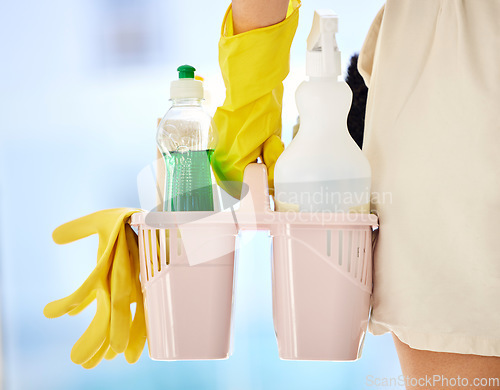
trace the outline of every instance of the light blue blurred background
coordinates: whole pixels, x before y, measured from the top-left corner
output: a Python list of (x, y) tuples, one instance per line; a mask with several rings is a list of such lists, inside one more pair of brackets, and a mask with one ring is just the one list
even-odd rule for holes
[[(175, 67), (186, 62), (197, 67), (211, 95), (206, 108), (212, 112), (222, 101), (224, 93), (217, 61), (217, 45), (221, 22), (229, 1), (211, 2), (199, 0), (53, 0), (49, 1), (20, 0), (2, 3), (0, 14), (1, 82), (0, 196), (1, 356), (1, 377), (4, 390), (33, 389), (134, 389), (138, 387), (172, 389), (368, 389), (367, 377), (397, 377), (401, 372), (390, 336), (367, 337), (362, 360), (352, 363), (279, 361), (272, 320), (270, 250), (264, 235), (259, 233), (240, 255), (235, 303), (234, 352), (230, 360), (209, 362), (155, 362), (149, 359), (146, 348), (138, 364), (128, 365), (122, 356), (88, 371), (72, 363), (69, 358), (71, 347), (92, 320), (94, 305), (78, 316), (47, 320), (42, 313), (44, 304), (73, 292), (94, 268), (97, 241), (94, 237), (65, 246), (56, 246), (51, 239), (53, 229), (66, 221), (106, 208), (140, 206), (136, 182), (138, 173), (155, 159), (156, 119), (168, 109), (169, 81), (176, 77)], [(309, 31), (314, 8), (332, 8), (341, 16), (339, 39), (344, 65), (352, 54), (360, 49), (371, 21), (382, 4), (382, 0), (305, 0), (301, 12), (301, 19), (292, 50), (291, 73), (285, 84), (284, 115), (284, 138), (288, 143), (297, 114), (293, 94), (304, 75), (305, 40)]]

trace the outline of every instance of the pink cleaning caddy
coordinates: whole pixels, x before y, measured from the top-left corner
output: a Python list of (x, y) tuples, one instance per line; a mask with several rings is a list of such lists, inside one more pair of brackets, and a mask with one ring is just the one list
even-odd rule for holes
[(274, 212), (270, 210), (266, 167), (261, 164), (251, 164), (245, 169), (244, 182), (249, 189), (236, 212), (158, 212), (133, 214), (131, 224), (138, 228), (140, 253), (141, 278), (147, 322), (147, 333), (150, 358), (158, 360), (226, 359), (231, 353), (231, 335), (235, 239), (240, 230), (268, 230), (273, 239), (272, 275), (273, 279), (273, 316), (280, 359), (295, 360), (332, 360), (336, 361), (357, 360), (360, 356), (369, 315), (372, 286), (372, 231), (378, 227), (376, 215), (367, 214)]
[[(218, 223), (209, 218), (218, 216), (212, 212), (196, 212), (163, 212), (139, 213), (132, 216), (131, 224), (138, 227), (141, 281), (146, 317), (147, 338), (150, 357), (155, 360), (178, 360), (223, 359), (228, 358), (231, 352), (231, 328), (234, 260), (236, 231), (234, 224), (223, 220)], [(189, 262), (208, 260), (193, 265)]]

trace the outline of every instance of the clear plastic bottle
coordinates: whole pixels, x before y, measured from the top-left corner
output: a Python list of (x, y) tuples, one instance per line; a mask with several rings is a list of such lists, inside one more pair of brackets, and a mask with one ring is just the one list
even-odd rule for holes
[(172, 105), (159, 124), (157, 132), (157, 144), (165, 160), (166, 174), (163, 211), (214, 211), (214, 179), (210, 162), (217, 140), (217, 133), (213, 120), (209, 114), (204, 111), (202, 106), (203, 94), (203, 83), (194, 77), (195, 68), (188, 65), (178, 67), (179, 79), (172, 81), (170, 91)]
[(348, 85), (340, 78), (341, 72), (340, 52), (335, 39), (335, 34), (338, 29), (338, 17), (332, 11), (315, 11), (312, 29), (308, 39), (308, 46), (306, 67), (309, 80), (302, 82), (296, 92), (296, 101), (300, 116), (300, 126), (296, 136), (278, 159), (274, 169), (275, 202), (277, 211), (326, 212), (347, 212), (370, 213), (370, 203), (371, 168), (367, 159), (349, 134), (347, 128), (347, 118), (352, 98), (352, 93)]

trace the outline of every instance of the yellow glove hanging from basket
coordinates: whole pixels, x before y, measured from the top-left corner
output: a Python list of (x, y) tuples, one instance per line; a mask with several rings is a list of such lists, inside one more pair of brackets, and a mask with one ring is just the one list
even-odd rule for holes
[(286, 19), (278, 24), (245, 32), (237, 35), (233, 35), (232, 7), (229, 8), (224, 18), (219, 45), (219, 62), (226, 89), (226, 98), (223, 105), (217, 109), (214, 118), (219, 134), (219, 139), (212, 160), (213, 169), (219, 185), (233, 197), (239, 198), (240, 192), (234, 182), (242, 182), (243, 172), (246, 166), (261, 157), (268, 169), (269, 189), (273, 193), (273, 175), (275, 162), (284, 149), (281, 139), (281, 115), (283, 91), (283, 81), (289, 73), (290, 48), (298, 23), (298, 10), (301, 3), (297, 0), (290, 0)]
[[(124, 352), (126, 359), (129, 363), (135, 363), (139, 358), (144, 348), (146, 337), (145, 319), (142, 294), (139, 276), (139, 258), (137, 236), (127, 222), (131, 215), (142, 210), (123, 208), (100, 211), (59, 226), (53, 233), (53, 240), (59, 244), (66, 244), (95, 234), (99, 235), (99, 243), (96, 267), (82, 285), (69, 296), (47, 304), (44, 310), (44, 315), (49, 318), (59, 317), (65, 314), (74, 315), (80, 312), (96, 299), (97, 303), (96, 315), (87, 329), (73, 347), (71, 353), (73, 363), (80, 364), (85, 368), (93, 368), (104, 359), (112, 359), (119, 353)], [(132, 303), (136, 304), (135, 314), (132, 321), (131, 308)]]

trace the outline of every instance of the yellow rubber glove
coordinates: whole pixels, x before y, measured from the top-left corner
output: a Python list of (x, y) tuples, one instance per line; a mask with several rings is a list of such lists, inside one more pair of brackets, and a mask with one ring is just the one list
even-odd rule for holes
[(301, 1), (291, 0), (286, 19), (278, 24), (245, 32), (237, 35), (233, 34), (232, 10), (230, 6), (224, 18), (219, 45), (219, 63), (226, 88), (226, 98), (223, 105), (217, 109), (214, 118), (219, 134), (218, 141), (212, 160), (212, 164), (215, 176), (219, 185), (232, 196), (238, 198), (240, 187), (234, 182), (242, 182), (243, 172), (246, 166), (261, 157), (268, 169), (269, 189), (273, 193), (273, 180), (274, 164), (284, 149), (281, 139), (281, 115), (283, 91), (283, 82), (289, 71), (290, 48), (298, 23), (298, 11)]
[(116, 353), (121, 353), (125, 351), (129, 340), (129, 329), (131, 324), (130, 301), (133, 285), (131, 265), (128, 245), (125, 230), (125, 224), (122, 223), (116, 246), (116, 251), (111, 273), (110, 277), (111, 299), (110, 336), (109, 338), (110, 346)]
[(133, 284), (129, 251), (125, 231), (125, 224), (122, 223), (116, 240), (113, 259), (112, 258), (111, 269), (108, 275), (111, 311), (110, 309), (108, 334), (100, 348), (91, 358), (82, 364), (83, 367), (88, 369), (93, 368), (99, 364), (103, 358), (112, 359), (119, 353), (124, 352), (129, 340), (129, 335), (131, 318), (130, 307), (130, 298)]
[[(124, 352), (126, 360), (130, 363), (135, 363), (141, 355), (146, 341), (146, 331), (143, 300), (139, 275), (139, 257), (137, 236), (129, 225), (125, 223), (118, 236), (116, 246), (117, 250), (128, 251), (128, 255), (119, 256), (115, 253), (115, 258), (112, 264), (111, 274), (111, 319), (109, 335), (105, 340), (98, 352), (81, 366), (88, 369), (93, 368), (99, 364), (103, 358), (110, 360), (116, 357), (118, 353)], [(131, 321), (130, 303), (136, 303), (135, 320)], [(113, 288), (114, 284), (117, 288)]]
[[(137, 236), (129, 225), (125, 223), (118, 236), (116, 246), (117, 250), (128, 251), (127, 255), (119, 256), (115, 254), (110, 276), (111, 288), (111, 319), (109, 335), (105, 340), (98, 352), (82, 365), (85, 369), (94, 368), (104, 359), (111, 360), (119, 353), (124, 352), (126, 360), (130, 363), (135, 363), (141, 355), (146, 341), (146, 332), (143, 301), (139, 276), (139, 257)], [(130, 303), (136, 303), (135, 320), (131, 321)], [(113, 286), (119, 286), (115, 290)]]
[(130, 333), (128, 345), (124, 353), (128, 363), (135, 363), (141, 355), (145, 345), (146, 339), (145, 310), (144, 312), (142, 289), (141, 291), (139, 259), (138, 242), (137, 236), (130, 226), (126, 224), (126, 235), (128, 248), (130, 249), (130, 254), (133, 284), (131, 299), (131, 301), (136, 303), (135, 315), (130, 328)]
[[(97, 266), (84, 283), (71, 296), (49, 303), (44, 310), (45, 316), (51, 318), (58, 317), (64, 314), (74, 314), (80, 311), (97, 297), (97, 304), (96, 314), (89, 327), (75, 344), (71, 352), (72, 361), (87, 368), (95, 367), (104, 357), (111, 360), (117, 353), (124, 352), (130, 342), (131, 327), (130, 302), (142, 300), (142, 296), (137, 269), (139, 264), (131, 264), (137, 261), (137, 241), (130, 238), (131, 233), (127, 233), (126, 221), (132, 214), (142, 210), (122, 208), (100, 211), (67, 223), (57, 228), (53, 234), (54, 241), (59, 244), (65, 244), (97, 233), (99, 237), (99, 244)], [(141, 317), (140, 310), (136, 314), (134, 321), (139, 321)], [(143, 319), (141, 326), (145, 327)]]

